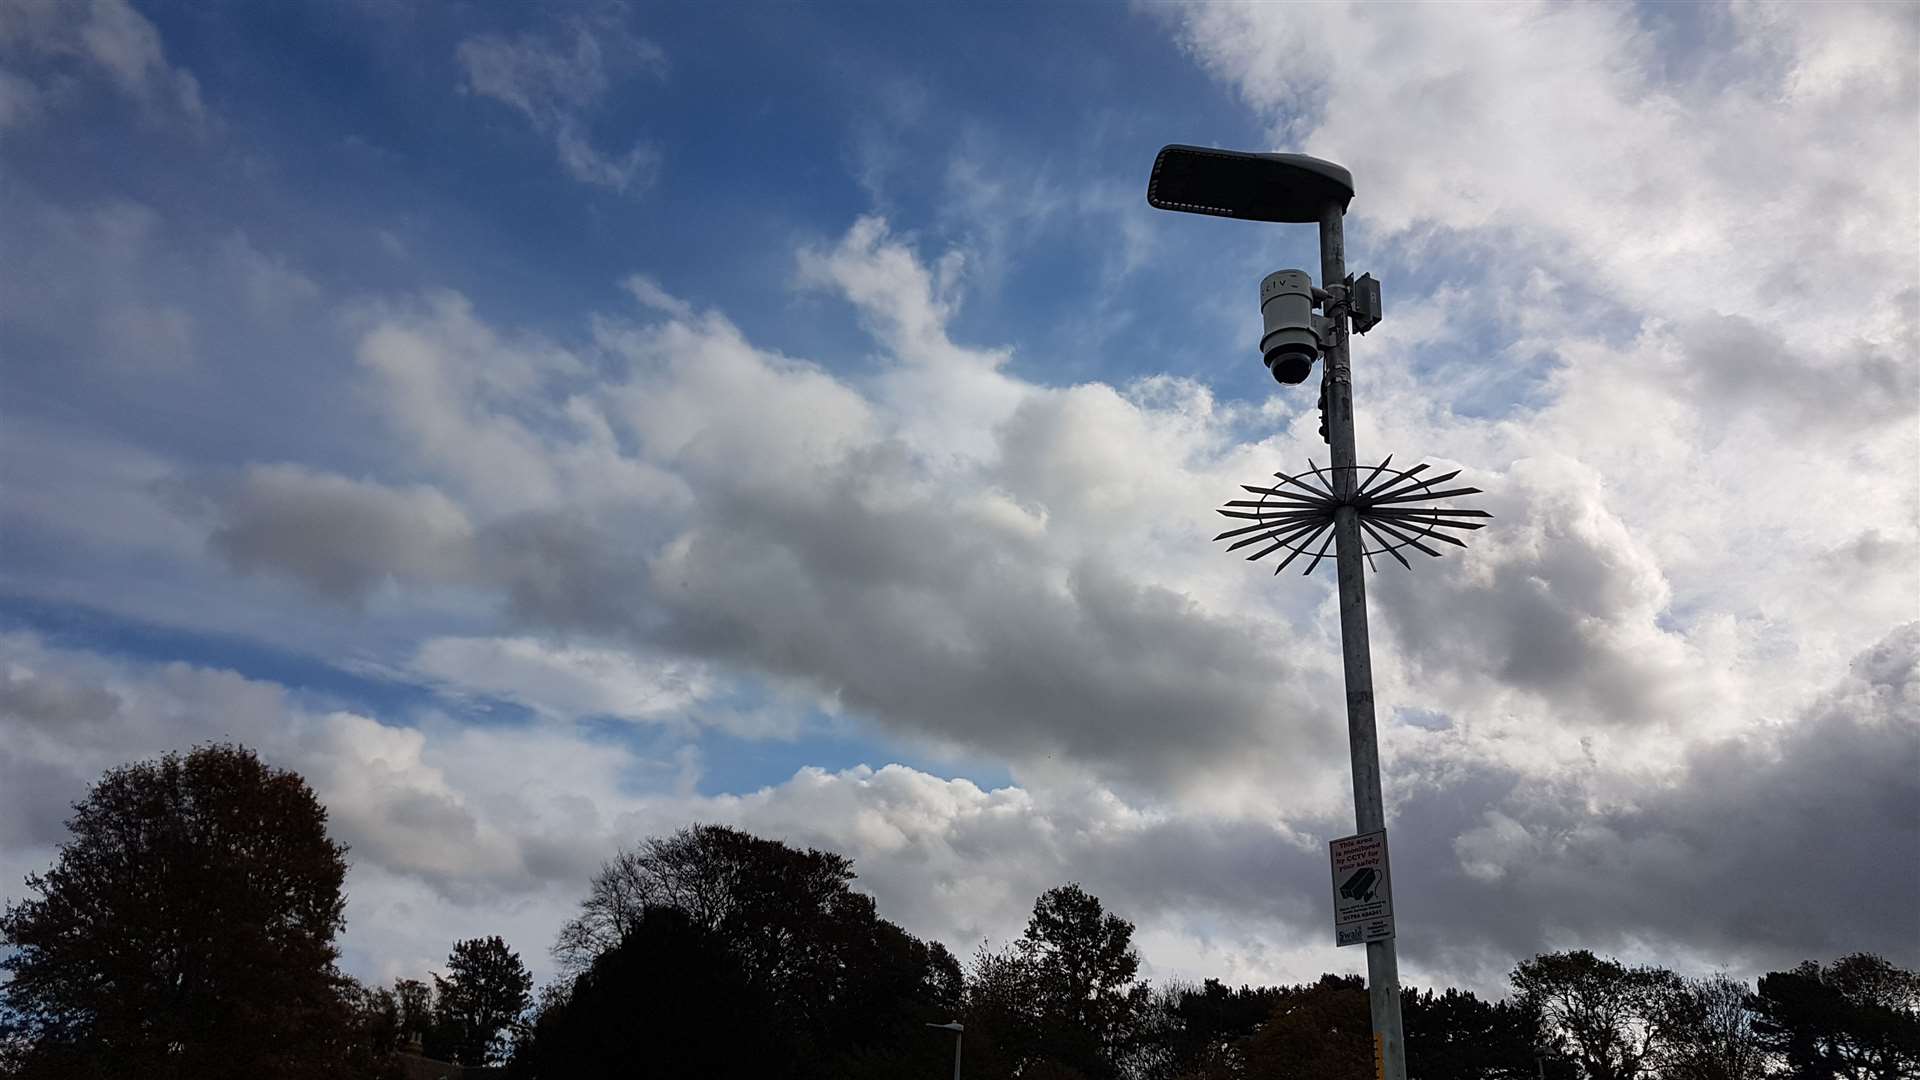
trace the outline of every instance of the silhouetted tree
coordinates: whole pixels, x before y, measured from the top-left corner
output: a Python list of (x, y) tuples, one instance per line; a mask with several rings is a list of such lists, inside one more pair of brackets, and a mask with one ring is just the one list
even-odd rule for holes
[(722, 826), (694, 826), (616, 856), (595, 878), (579, 915), (563, 929), (554, 954), (576, 969), (584, 955), (610, 956), (665, 911), (721, 942), (780, 1030), (779, 1044), (792, 1052), (771, 1076), (833, 1075), (856, 1066), (870, 1072), (898, 1059), (938, 1054), (939, 1044), (920, 1027), (925, 1022), (950, 1020), (960, 1005), (961, 979), (959, 965), (943, 946), (921, 942), (877, 915), (872, 899), (853, 890), (851, 862), (843, 856), (814, 849), (801, 850)]
[(648, 908), (673, 908), (684, 912), (696, 926), (737, 933), (750, 974), (777, 975), (790, 960), (786, 950), (798, 923), (815, 917), (852, 895), (849, 886), (854, 877), (849, 858), (815, 849), (800, 850), (725, 826), (694, 825), (665, 838), (648, 838), (637, 850), (622, 850), (595, 875), (578, 914), (564, 925), (551, 951), (564, 966), (580, 970), (637, 928), (639, 916)]
[(1043, 1027), (1042, 1054), (1095, 1080), (1117, 1075), (1118, 1063), (1134, 1034), (1149, 993), (1145, 984), (1134, 982), (1141, 961), (1131, 942), (1134, 925), (1119, 916), (1105, 911), (1099, 899), (1073, 882), (1050, 890), (1036, 899), (1033, 912), (1018, 945), (1032, 972), (1039, 1018)]
[(1487, 1002), (1470, 993), (1449, 988), (1442, 992), (1403, 990), (1402, 1003), (1410, 1077), (1416, 1080), (1532, 1080), (1537, 1074), (1538, 1018), (1520, 1001)]
[(433, 974), (435, 988), (433, 1037), (430, 1052), (468, 1066), (479, 1066), (505, 1060), (515, 1024), (531, 1004), (532, 978), (516, 953), (498, 936), (457, 941), (448, 958), (448, 975)]
[(839, 1060), (827, 1075), (846, 1076), (857, 1059), (866, 1074), (893, 1068), (904, 1072), (910, 1062), (939, 1062), (946, 1045), (923, 1029), (926, 1023), (953, 1021), (961, 1004), (960, 966), (942, 944), (922, 942), (892, 923), (876, 916), (869, 909), (837, 928), (836, 956), (827, 959), (819, 1019), (814, 1035), (822, 1056)]
[(1247, 1050), (1248, 1074), (1255, 1077), (1313, 1078), (1317, 1080), (1370, 1080), (1374, 1073), (1369, 1001), (1363, 981), (1356, 976), (1325, 975), (1316, 983), (1283, 989), (1269, 1018), (1249, 1042)]
[(539, 1025), (544, 1018), (567, 1006), (571, 1000), (574, 978), (570, 976), (549, 983), (540, 989), (523, 1023), (523, 1034), (530, 1032)]
[(400, 1042), (403, 1047), (411, 1038), (424, 1039), (434, 1023), (433, 999), (431, 987), (418, 979), (396, 979), (391, 991), (395, 1001)]
[(1708, 978), (1686, 980), (1664, 997), (1659, 1017), (1661, 1052), (1661, 1074), (1668, 1080), (1757, 1080), (1767, 1074), (1767, 1053), (1754, 1026), (1754, 1015), (1748, 1003), (1752, 995), (1747, 984), (1721, 975)]
[(786, 1039), (766, 993), (749, 978), (741, 958), (720, 933), (697, 923), (685, 910), (657, 906), (637, 911), (619, 943), (595, 959), (574, 981), (565, 998), (543, 1009), (515, 1050), (508, 1073), (517, 1080), (580, 1080), (703, 1077), (718, 1080), (792, 1076), (795, 1047)]
[(1015, 948), (994, 949), (984, 943), (977, 948), (967, 970), (963, 1016), (966, 1070), (971, 1076), (996, 1078), (1016, 1076), (1026, 1062), (1037, 1058), (1040, 1026), (1030, 967), (1025, 957)]
[(799, 850), (725, 826), (694, 825), (665, 838), (649, 838), (637, 849), (620, 851), (594, 877), (578, 914), (564, 925), (551, 952), (564, 966), (578, 971), (633, 931), (642, 912), (651, 907), (671, 907), (686, 913), (695, 924), (709, 929), (741, 929), (749, 971), (772, 972), (782, 964), (794, 917), (804, 919), (846, 896), (854, 876), (849, 858), (815, 849)]
[(1658, 1050), (1659, 1020), (1664, 1003), (1680, 984), (1677, 975), (1663, 968), (1632, 967), (1582, 951), (1544, 953), (1518, 964), (1510, 978), (1520, 1002), (1540, 1017), (1545, 1035), (1560, 1042), (1589, 1080), (1636, 1080), (1655, 1063)]
[(1145, 1002), (1137, 1015), (1132, 1038), (1119, 1063), (1119, 1072), (1130, 1080), (1172, 1080), (1178, 1071), (1180, 1026), (1174, 1007), (1180, 993), (1191, 990), (1191, 986), (1175, 983), (1149, 991)]
[(0, 965), (12, 978), (0, 987), (0, 1035), (20, 1076), (258, 1077), (330, 1077), (351, 1074), (347, 1057), (354, 1035), (333, 939), (343, 922), (344, 848), (327, 838), (325, 810), (298, 774), (269, 767), (243, 747), (209, 746), (111, 770), (74, 807), (70, 835), (49, 871), (26, 880), (35, 897), (8, 906), (0, 921), (0, 941), (8, 952)]
[(1146, 985), (1133, 983), (1140, 959), (1131, 946), (1132, 924), (1104, 910), (1099, 900), (1074, 883), (1041, 894), (1022, 937), (1008, 949), (997, 953), (983, 947), (975, 958), (967, 996), (968, 1047), (977, 1047), (985, 1063), (1007, 1075), (1032, 1076), (1037, 1068), (1062, 1069), (1093, 1080), (1117, 1075), (1145, 1014), (1150, 995)]
[[(1244, 1075), (1246, 1044), (1270, 1015), (1284, 991), (1271, 987), (1231, 989), (1216, 979), (1208, 979), (1200, 986), (1172, 984), (1156, 994), (1146, 1019), (1142, 1038), (1155, 1047), (1147, 1070), (1151, 1075), (1183, 1080), (1207, 1080)], [(1142, 1054), (1134, 1059), (1135, 1071), (1140, 1071)]]
[(404, 1042), (398, 999), (392, 991), (382, 988), (369, 989), (348, 978), (343, 991), (349, 1014), (349, 1036), (347, 1040), (348, 1075), (367, 1080), (402, 1080), (401, 1067), (395, 1055)]
[(1764, 1046), (1784, 1059), (1793, 1080), (1890, 1080), (1920, 1076), (1920, 974), (1899, 967), (1878, 956), (1863, 953), (1846, 956), (1825, 967), (1810, 960), (1789, 971), (1763, 975), (1749, 1004), (1756, 1013), (1753, 1025)]

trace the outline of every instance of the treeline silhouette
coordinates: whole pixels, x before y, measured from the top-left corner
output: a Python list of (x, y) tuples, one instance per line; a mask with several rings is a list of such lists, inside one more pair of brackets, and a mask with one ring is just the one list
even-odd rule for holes
[[(347, 852), (326, 835), (326, 811), (301, 778), (235, 746), (210, 746), (109, 771), (78, 804), (55, 863), (0, 915), (0, 1077), (21, 1078), (405, 1077), (502, 1074), (532, 1080), (614, 1077), (901, 1078), (950, 1076), (955, 1033), (928, 1025), (960, 1022), (965, 1077), (1032, 1080), (1365, 1080), (1375, 1069), (1366, 992), (1359, 978), (1330, 975), (1300, 986), (1150, 985), (1140, 978), (1132, 925), (1072, 882), (1043, 892), (1019, 938), (960, 959), (881, 917), (844, 856), (706, 824), (643, 840), (605, 863), (550, 949), (563, 974), (537, 994), (523, 960), (498, 936), (455, 942), (443, 970), (366, 988), (337, 970)], [(1864, 953), (1769, 973), (1751, 985), (1722, 976), (1693, 979), (1576, 950), (1540, 954), (1515, 966), (1507, 998), (1489, 1001), (1456, 989), (1403, 991), (1410, 1077), (1422, 1080), (1905, 1080), (1920, 1076), (1920, 974)]]

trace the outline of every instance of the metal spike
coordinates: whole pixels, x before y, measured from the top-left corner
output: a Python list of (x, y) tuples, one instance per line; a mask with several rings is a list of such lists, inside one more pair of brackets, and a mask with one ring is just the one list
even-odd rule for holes
[(1315, 554), (1313, 559), (1303, 572), (1303, 576), (1310, 575), (1320, 562), (1325, 558), (1327, 550), (1334, 543), (1335, 535), (1330, 531), (1326, 539), (1322, 544), (1320, 549)]
[(1435, 514), (1460, 517), (1491, 518), (1491, 514), (1483, 510), (1436, 507), (1407, 507), (1393, 506), (1382, 508), (1370, 508), (1362, 511), (1363, 516), (1400, 516), (1408, 514)]
[(1485, 527), (1485, 523), (1478, 521), (1463, 521), (1451, 520), (1438, 516), (1429, 516), (1429, 512), (1411, 512), (1403, 514), (1391, 514), (1373, 513), (1360, 515), (1364, 518), (1404, 523), (1415, 522), (1436, 526), (1471, 531), (1477, 530)]
[[(1298, 557), (1304, 553), (1306, 549), (1319, 535), (1317, 531), (1306, 537), (1294, 551), (1276, 567), (1274, 572), (1276, 576)], [(1331, 529), (1331, 523), (1326, 527)]]
[(1389, 502), (1409, 497), (1431, 497), (1424, 493), (1431, 491), (1433, 485), (1442, 483), (1458, 475), (1459, 469), (1451, 473), (1416, 480), (1412, 483), (1403, 485), (1396, 482), (1389, 482), (1376, 491), (1366, 494), (1366, 501), (1370, 503)]
[(1397, 549), (1398, 545), (1394, 544), (1369, 522), (1362, 517), (1360, 524), (1366, 530), (1382, 545), (1382, 552), (1389, 554), (1409, 570), (1413, 569), (1411, 565)]
[(1295, 517), (1305, 514), (1332, 514), (1332, 508), (1302, 507), (1277, 509), (1266, 512), (1254, 512), (1217, 509), (1216, 513), (1226, 517), (1241, 520), (1264, 521), (1282, 520), (1288, 517)]
[(1303, 543), (1303, 536), (1305, 544), (1311, 542), (1310, 537), (1318, 534), (1321, 529), (1329, 526), (1323, 525), (1314, 525), (1304, 528), (1295, 530), (1288, 535), (1278, 538), (1274, 545), (1261, 551), (1253, 556), (1249, 556), (1247, 561), (1255, 561), (1283, 547), (1293, 548)]
[(1413, 547), (1432, 557), (1441, 557), (1441, 552), (1432, 549), (1419, 542), (1419, 538), (1428, 535), (1425, 531), (1413, 532), (1397, 527), (1392, 524), (1383, 521), (1378, 523), (1380, 527), (1398, 539), (1402, 540), (1405, 545)]
[(1481, 491), (1476, 488), (1461, 488), (1437, 492), (1425, 492), (1417, 494), (1405, 494), (1391, 497), (1371, 499), (1371, 503), (1375, 505), (1408, 502), (1433, 499), (1439, 499), (1463, 495), (1477, 494)]
[(1373, 482), (1374, 478), (1387, 468), (1393, 458), (1390, 453), (1383, 461), (1376, 465), (1365, 481), (1355, 487), (1356, 493), (1364, 492), (1369, 484)]
[(1429, 481), (1415, 481), (1417, 475), (1430, 467), (1427, 463), (1421, 463), (1405, 471), (1397, 471), (1394, 478), (1385, 482), (1380, 489), (1382, 493), (1406, 481), (1414, 481), (1416, 485), (1425, 483)]
[(1274, 488), (1260, 487), (1252, 485), (1241, 485), (1242, 489), (1250, 492), (1295, 502), (1310, 503), (1316, 503), (1326, 501), (1319, 498), (1312, 498)]
[[(1256, 532), (1269, 529), (1275, 529), (1293, 522), (1277, 521), (1264, 521), (1258, 524), (1235, 529), (1224, 532), (1213, 538), (1215, 542), (1252, 532)], [(1303, 517), (1292, 519), (1296, 521), (1309, 520)], [(1313, 515), (1317, 517), (1321, 515)]]
[[(1277, 527), (1264, 534), (1245, 538), (1229, 546), (1227, 550), (1232, 551), (1269, 538), (1278, 538), (1283, 543), (1289, 542), (1297, 534), (1319, 526), (1320, 522), (1316, 520)], [(1257, 559), (1258, 555), (1249, 558)]]
[(1316, 508), (1323, 504), (1302, 500), (1277, 503), (1261, 500), (1229, 500), (1223, 505), (1258, 508), (1272, 512)]
[(1295, 477), (1277, 471), (1274, 475), (1285, 482), (1291, 484), (1320, 498), (1330, 500), (1335, 498), (1331, 490), (1323, 490), (1307, 484)]

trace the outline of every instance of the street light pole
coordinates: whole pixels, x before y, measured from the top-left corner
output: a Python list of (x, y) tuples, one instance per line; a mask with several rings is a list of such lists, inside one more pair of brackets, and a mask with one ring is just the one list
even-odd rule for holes
[[(1333, 526), (1338, 586), (1347, 717), (1357, 833), (1372, 833), (1385, 828), (1371, 667), (1361, 528), (1358, 510), (1350, 503), (1358, 478), (1355, 445), (1342, 205), (1328, 204), (1319, 218), (1322, 282), (1334, 298), (1327, 306), (1328, 330), (1323, 375), (1334, 490), (1342, 505), (1336, 507)], [(1381, 1080), (1406, 1080), (1406, 1066), (1395, 938), (1366, 942), (1371, 1018)]]
[(1175, 144), (1159, 151), (1148, 187), (1149, 205), (1170, 211), (1275, 223), (1318, 223), (1322, 285), (1315, 290), (1304, 271), (1279, 270), (1261, 281), (1262, 336), (1260, 350), (1271, 377), (1285, 386), (1304, 382), (1316, 360), (1324, 358), (1322, 390), (1331, 467), (1294, 475), (1275, 473), (1278, 485), (1241, 485), (1258, 500), (1237, 499), (1218, 511), (1228, 518), (1251, 522), (1218, 535), (1233, 550), (1264, 543), (1249, 560), (1287, 550), (1275, 572), (1304, 557), (1310, 574), (1332, 545), (1337, 574), (1348, 731), (1358, 836), (1333, 841), (1330, 853), (1336, 872), (1345, 863), (1346, 883), (1336, 876), (1336, 941), (1366, 944), (1374, 1052), (1379, 1080), (1406, 1080), (1406, 1061), (1392, 912), (1363, 571), (1373, 556), (1388, 556), (1411, 570), (1404, 548), (1437, 558), (1442, 553), (1428, 541), (1465, 547), (1450, 531), (1476, 531), (1487, 512), (1436, 505), (1440, 500), (1479, 492), (1475, 488), (1437, 489), (1460, 471), (1425, 476), (1426, 464), (1394, 470), (1386, 458), (1361, 478), (1356, 458), (1349, 334), (1364, 333), (1380, 319), (1378, 283), (1369, 276), (1347, 280), (1342, 220), (1355, 191), (1350, 172), (1331, 162), (1298, 154), (1242, 152)]

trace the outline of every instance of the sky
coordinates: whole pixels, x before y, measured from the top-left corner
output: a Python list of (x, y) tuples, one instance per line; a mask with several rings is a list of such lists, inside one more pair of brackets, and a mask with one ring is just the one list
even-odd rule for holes
[(1147, 977), (1271, 984), (1363, 969), (1362, 950), (1334, 948), (1326, 842), (1354, 831), (1332, 573), (1274, 575), (1211, 542), (1239, 485), (1325, 460), (1311, 389), (1277, 387), (1258, 365), (1258, 279), (1276, 268), (1318, 268), (1315, 230), (1161, 213), (1143, 198), (1154, 153), (1168, 142), (1313, 153), (1352, 170), (1347, 266), (1383, 281), (1385, 320), (1353, 347), (1359, 457), (1459, 471), (1495, 519), (1466, 549), (1367, 578), (1401, 969), (1406, 982), (1500, 991), (1516, 959), (1563, 947), (1739, 977), (1864, 949), (1920, 965), (1920, 7), (1908, 4), (1389, 5), (472, 3), (449, 0), (0, 0), (0, 897), (54, 859), (70, 806), (106, 768), (214, 741), (241, 742), (311, 782), (351, 855), (342, 966), (369, 981), (432, 971), (458, 938), (501, 933), (545, 979), (553, 935), (614, 851), (701, 821), (846, 853), (884, 916), (963, 955), (1017, 936), (1040, 891), (1076, 880), (1133, 923)]

